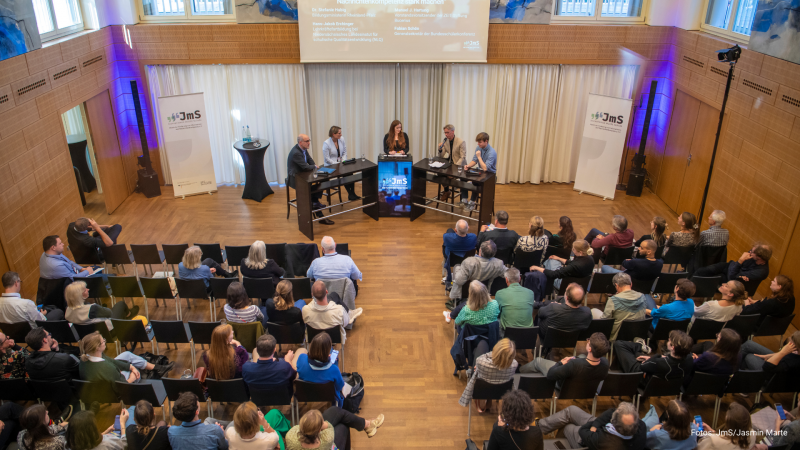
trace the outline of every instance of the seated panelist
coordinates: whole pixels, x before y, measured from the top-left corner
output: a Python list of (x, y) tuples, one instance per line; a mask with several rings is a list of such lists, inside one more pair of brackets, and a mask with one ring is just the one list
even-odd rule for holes
[[(345, 142), (342, 136), (342, 128), (337, 126), (332, 126), (329, 131), (329, 138), (324, 141), (322, 149), (323, 151), (324, 162), (326, 166), (340, 163), (347, 159), (347, 150)], [(354, 184), (348, 184), (344, 186), (348, 193), (348, 200), (353, 201), (358, 200), (360, 197), (355, 193)]]
[(402, 124), (399, 120), (395, 120), (391, 123), (389, 131), (384, 138), (384, 153), (392, 155), (397, 154), (404, 155), (409, 154), (409, 139), (407, 134), (403, 130)]

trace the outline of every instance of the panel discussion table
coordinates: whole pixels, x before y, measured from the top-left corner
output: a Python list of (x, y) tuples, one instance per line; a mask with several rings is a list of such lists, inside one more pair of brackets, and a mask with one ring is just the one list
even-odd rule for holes
[(362, 205), (325, 216), (332, 217), (351, 211), (362, 209), (364, 213), (375, 220), (379, 218), (378, 193), (378, 165), (368, 160), (356, 159), (353, 163), (347, 164), (342, 163), (324, 166), (335, 170), (331, 174), (319, 173), (314, 178), (314, 171), (301, 172), (295, 175), (296, 204), (299, 230), (311, 240), (314, 240), (314, 234), (313, 223), (324, 219), (314, 217), (314, 213), (338, 206), (352, 203), (352, 201), (345, 201), (327, 206), (321, 209), (313, 209), (311, 195), (331, 189), (340, 188), (346, 185), (361, 182), (362, 188)]
[(250, 199), (260, 202), (266, 197), (274, 193), (269, 184), (266, 178), (264, 168), (264, 156), (267, 149), (271, 143), (267, 140), (260, 140), (257, 138), (252, 138), (253, 142), (238, 141), (233, 144), (234, 148), (238, 151), (242, 158), (245, 169), (245, 185), (242, 197), (244, 199)]
[[(446, 213), (468, 220), (478, 221), (482, 225), (491, 223), (494, 209), (496, 174), (482, 171), (473, 174), (463, 170), (459, 173), (457, 165), (450, 164), (438, 169), (430, 167), (429, 163), (435, 160), (426, 158), (413, 165), (412, 172), (411, 201), (411, 221), (417, 219), (429, 209)], [(463, 212), (468, 210), (456, 204), (444, 202), (437, 198), (427, 197), (427, 182), (451, 188), (451, 198), (459, 195), (459, 190), (465, 189), (471, 193), (477, 191), (480, 195), (475, 211), (471, 211), (477, 214), (477, 219), (469, 215), (460, 214), (452, 211), (457, 208)], [(434, 203), (443, 203), (452, 210), (447, 211), (427, 205)]]

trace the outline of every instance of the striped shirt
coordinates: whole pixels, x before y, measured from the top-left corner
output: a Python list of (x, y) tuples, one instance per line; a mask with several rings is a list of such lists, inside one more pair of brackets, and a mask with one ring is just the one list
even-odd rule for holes
[(465, 323), (473, 325), (485, 325), (497, 321), (500, 312), (498, 303), (494, 300), (490, 300), (486, 306), (478, 311), (473, 311), (467, 306), (462, 308), (455, 320), (455, 325), (461, 325)]
[(224, 312), (228, 322), (239, 323), (248, 323), (262, 321), (263, 319), (263, 314), (257, 306), (251, 305), (242, 309), (234, 309), (229, 305), (224, 305)]

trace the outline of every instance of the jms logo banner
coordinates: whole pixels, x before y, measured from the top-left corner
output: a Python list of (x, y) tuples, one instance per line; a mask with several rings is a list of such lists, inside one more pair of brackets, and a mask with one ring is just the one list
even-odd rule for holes
[(183, 112), (173, 113), (167, 116), (168, 122), (172, 122), (188, 120), (197, 119), (201, 118), (201, 115), (198, 109), (193, 112)]
[(596, 112), (591, 114), (592, 120), (600, 120), (606, 122), (618, 124), (623, 124), (623, 116), (621, 115), (615, 116), (611, 116), (607, 113), (600, 112)]

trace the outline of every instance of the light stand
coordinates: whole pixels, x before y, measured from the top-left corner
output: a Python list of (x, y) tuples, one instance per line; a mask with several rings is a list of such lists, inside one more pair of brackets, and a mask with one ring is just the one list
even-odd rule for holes
[(702, 220), (710, 186), (716, 154), (720, 138), (726, 106), (730, 90), (735, 65), (741, 55), (741, 48), (736, 45), (728, 49), (718, 50), (718, 59), (729, 63), (729, 69), (724, 96), (720, 113), (716, 135), (709, 168), (708, 177), (705, 186), (704, 193), (702, 198), (698, 220)]

